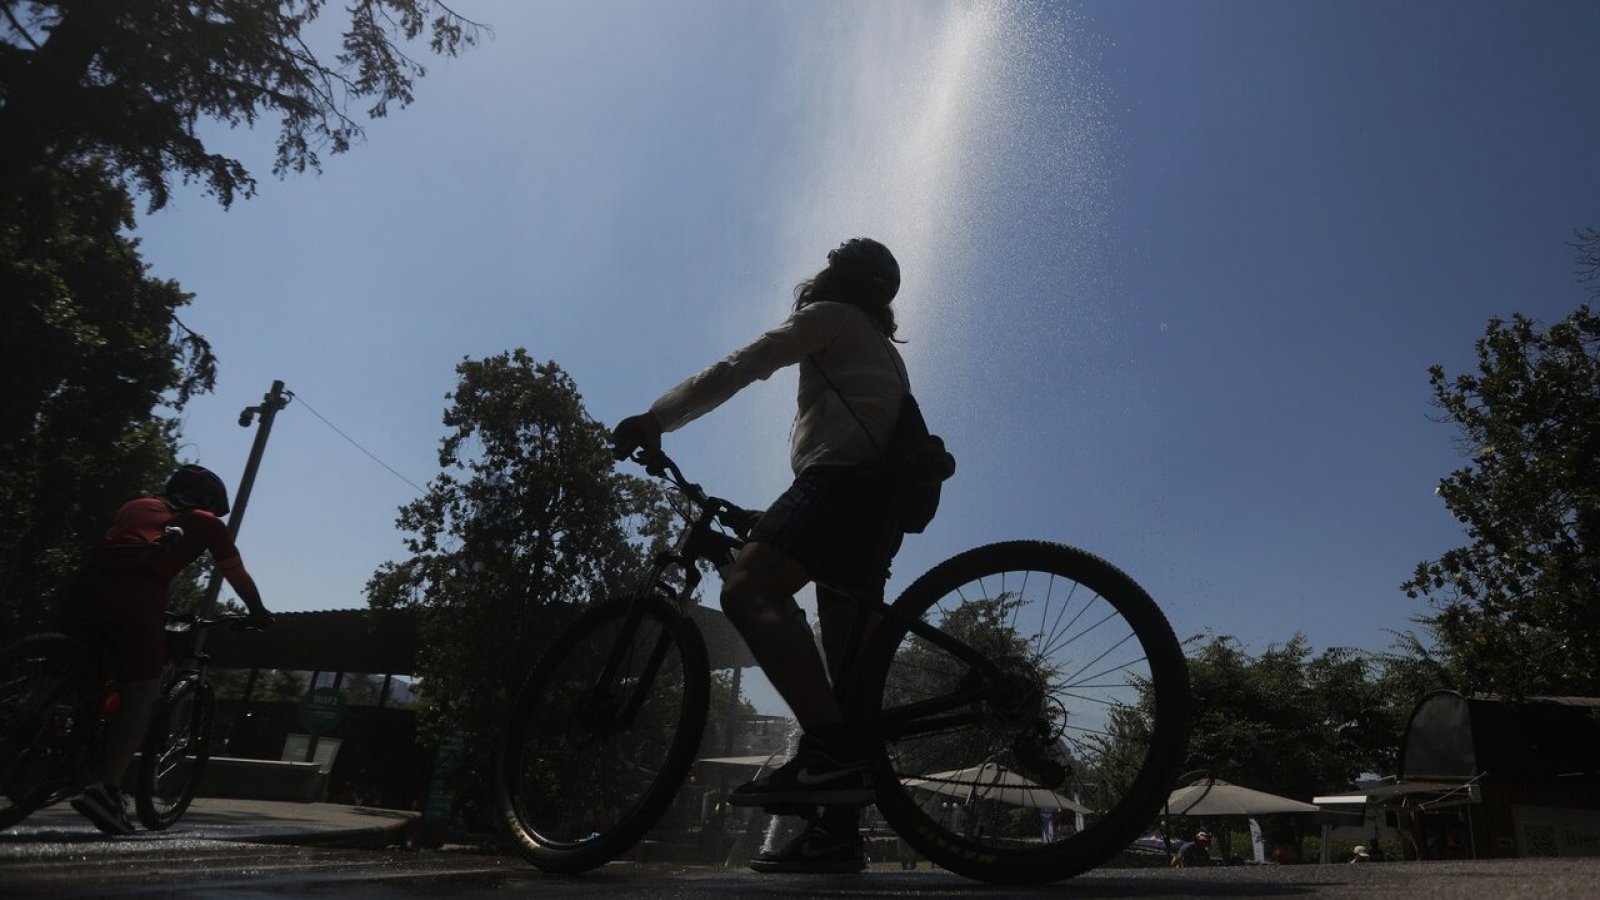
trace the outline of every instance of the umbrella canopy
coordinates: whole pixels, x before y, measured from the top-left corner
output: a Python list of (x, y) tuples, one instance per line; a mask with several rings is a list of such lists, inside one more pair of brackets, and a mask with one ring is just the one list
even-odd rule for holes
[(697, 759), (697, 763), (702, 764), (735, 768), (759, 770), (767, 768), (775, 768), (787, 762), (788, 757), (780, 753), (730, 757), (706, 758)]
[(1220, 780), (1202, 781), (1174, 791), (1169, 795), (1168, 808), (1170, 815), (1215, 816), (1318, 812), (1319, 808), (1311, 804), (1236, 785)]
[(992, 800), (1020, 807), (1036, 809), (1064, 809), (1080, 813), (1090, 813), (1088, 809), (1070, 798), (1038, 785), (997, 763), (985, 763), (979, 766), (937, 773), (923, 777), (903, 780), (905, 785), (962, 800)]

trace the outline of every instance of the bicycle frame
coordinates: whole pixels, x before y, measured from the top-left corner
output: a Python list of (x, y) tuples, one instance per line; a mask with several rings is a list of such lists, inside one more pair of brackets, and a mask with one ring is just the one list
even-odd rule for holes
[(182, 678), (192, 675), (204, 681), (210, 656), (201, 649), (201, 642), (206, 631), (218, 625), (246, 621), (248, 617), (228, 615), (208, 619), (194, 614), (183, 614), (168, 612), (165, 633), (168, 650), (168, 663), (162, 675), (163, 690)]
[[(840, 588), (856, 607), (835, 686), (848, 720), (880, 742), (936, 732), (976, 722), (982, 715), (976, 712), (940, 715), (988, 699), (1003, 700), (1002, 673), (989, 658), (960, 640), (886, 602), (883, 598)], [(874, 618), (890, 620), (969, 665), (975, 672), (988, 676), (969, 680), (975, 687), (887, 710), (870, 717), (859, 716), (846, 689), (853, 684), (870, 623)], [(702, 579), (697, 562), (707, 560), (720, 570), (731, 563), (746, 539), (735, 518), (749, 515), (731, 502), (709, 495), (699, 485), (688, 481), (678, 466), (661, 451), (641, 451), (633, 457), (649, 474), (671, 481), (698, 509), (672, 551), (658, 555), (645, 584), (686, 612)], [(600, 687), (612, 683), (628, 641), (619, 640), (601, 675)], [(647, 685), (668, 649), (664, 636), (658, 643), (640, 681)], [(684, 589), (678, 590), (665, 578), (667, 571), (676, 567), (684, 572)], [(622, 633), (631, 634), (641, 615), (635, 610)], [(636, 712), (646, 691), (638, 691), (628, 713)], [(736, 532), (737, 537), (717, 530), (718, 524)]]

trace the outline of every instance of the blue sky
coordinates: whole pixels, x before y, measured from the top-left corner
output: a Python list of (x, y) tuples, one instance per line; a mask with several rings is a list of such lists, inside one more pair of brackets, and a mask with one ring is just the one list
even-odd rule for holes
[[(897, 251), (906, 275), (898, 305), (915, 390), (961, 462), (938, 521), (900, 554), (895, 585), (969, 545), (1025, 536), (1077, 544), (1114, 560), (1152, 591), (1180, 633), (1233, 633), (1258, 650), (1303, 631), (1315, 645), (1383, 650), (1423, 607), (1397, 590), (1415, 564), (1465, 540), (1432, 489), (1459, 460), (1449, 427), (1429, 420), (1428, 364), (1464, 370), (1489, 317), (1519, 312), (1553, 322), (1585, 300), (1567, 244), (1576, 228), (1600, 225), (1600, 84), (1592, 69), (1600, 6), (1585, 2), (1095, 2), (986, 5), (955, 3), (523, 3), (458, 0), (464, 14), (494, 24), (495, 38), (457, 60), (433, 60), (412, 107), (368, 126), (368, 143), (327, 162), (321, 177), (270, 178), (271, 131), (215, 131), (216, 148), (240, 155), (262, 178), (261, 195), (225, 211), (191, 188), (138, 227), (152, 271), (199, 295), (183, 319), (211, 339), (223, 362), (217, 391), (188, 407), (185, 451), (236, 481), (253, 435), (234, 422), (276, 379), (414, 483), (431, 478), (455, 362), (521, 346), (573, 374), (594, 417), (611, 423), (786, 316), (793, 289), (843, 237), (872, 234)], [(240, 540), (273, 609), (353, 608), (374, 567), (403, 553), (393, 516), (415, 492), (294, 404), (279, 417)], [(667, 442), (691, 475), (734, 500), (760, 506), (784, 487), (794, 374), (755, 387)]]

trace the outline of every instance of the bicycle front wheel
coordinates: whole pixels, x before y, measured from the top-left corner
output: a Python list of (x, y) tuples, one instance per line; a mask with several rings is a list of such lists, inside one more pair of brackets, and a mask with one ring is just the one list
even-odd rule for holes
[(884, 745), (873, 766), (879, 810), (900, 836), (932, 861), (967, 877), (998, 883), (1037, 884), (1070, 877), (1104, 862), (1125, 848), (1154, 822), (1181, 764), (1186, 740), (1188, 683), (1185, 659), (1169, 625), (1152, 599), (1129, 577), (1097, 556), (1066, 546), (1040, 542), (1007, 542), (974, 549), (941, 563), (909, 587), (879, 627), (864, 657), (863, 715)]
[(192, 676), (174, 682), (165, 692), (160, 705), (153, 716), (142, 749), (135, 792), (136, 807), (140, 821), (150, 830), (163, 830), (177, 822), (192, 802), (208, 762), (215, 701), (211, 688)]
[(692, 621), (663, 599), (651, 598), (610, 601), (589, 609), (560, 636), (539, 663), (516, 704), (502, 748), (497, 785), (501, 817), (517, 850), (538, 868), (559, 872), (578, 872), (597, 867), (627, 852), (666, 811), (688, 774), (705, 725), (708, 704), (709, 665), (703, 637)]
[(102, 686), (89, 651), (80, 643), (60, 633), (29, 636), (0, 649), (0, 831), (21, 822), (36, 809), (61, 797), (57, 793), (78, 762), (97, 715)]

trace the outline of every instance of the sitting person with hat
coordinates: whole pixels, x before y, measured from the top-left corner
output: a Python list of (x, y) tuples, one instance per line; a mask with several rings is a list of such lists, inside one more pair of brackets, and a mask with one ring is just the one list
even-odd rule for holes
[(1211, 837), (1207, 831), (1200, 831), (1195, 834), (1194, 840), (1182, 843), (1170, 862), (1172, 867), (1192, 867), (1213, 865), (1213, 861), (1209, 854), (1209, 846)]

